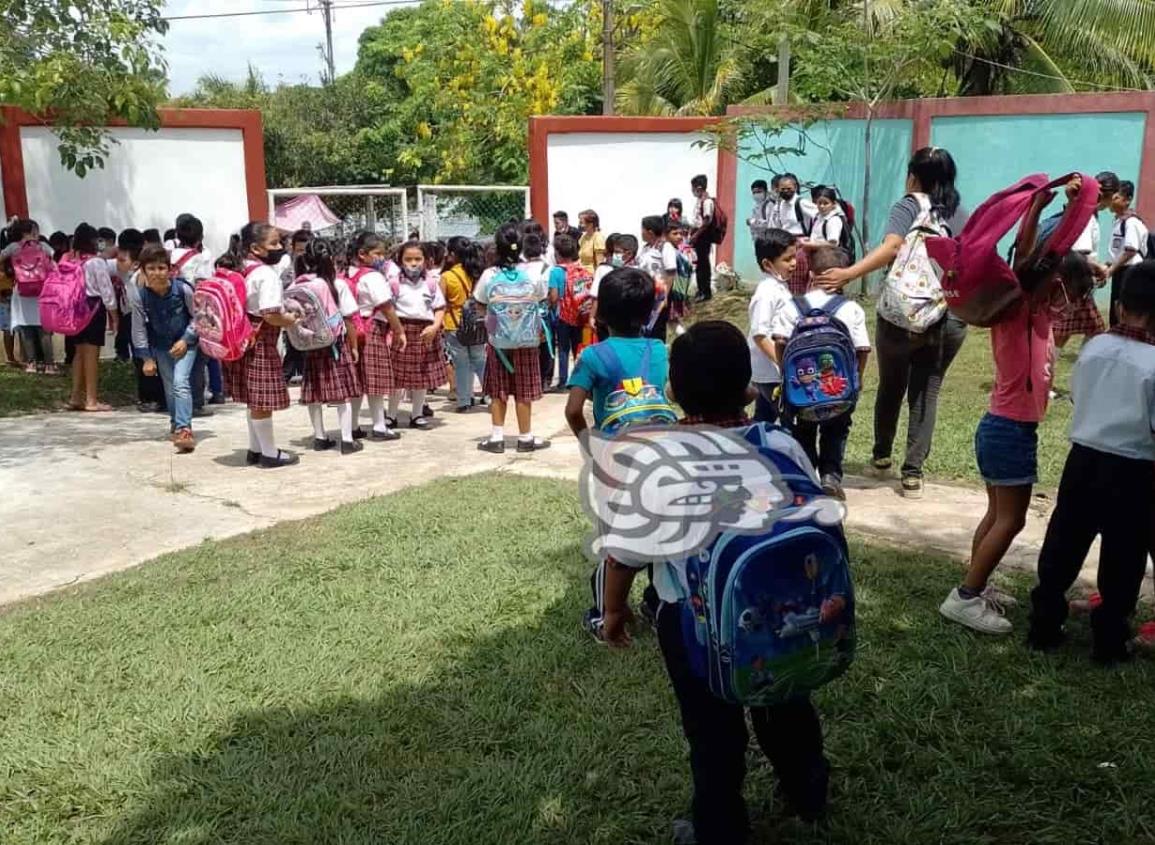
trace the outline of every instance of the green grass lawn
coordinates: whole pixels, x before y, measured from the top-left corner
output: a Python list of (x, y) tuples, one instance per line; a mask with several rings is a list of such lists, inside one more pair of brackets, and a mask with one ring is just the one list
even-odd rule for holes
[[(71, 389), (71, 377), (67, 375), (53, 377), (41, 375), (26, 374), (21, 370), (0, 366), (0, 418), (44, 411), (59, 410), (61, 405), (68, 400)], [(134, 371), (131, 364), (108, 361), (101, 361), (99, 399), (114, 406), (132, 404), (136, 399)]]
[[(988, 407), (994, 372), (988, 330), (971, 328), (964, 346), (948, 371), (941, 393), (933, 449), (924, 469), (932, 480), (953, 480), (981, 484), (974, 456), (973, 439), (977, 424)], [(1039, 428), (1039, 466), (1041, 487), (1056, 489), (1069, 447), (1067, 436), (1073, 408), (1068, 397), (1051, 401), (1047, 415)], [(873, 442), (873, 417), (877, 386), (877, 366), (873, 357), (868, 366), (847, 449), (847, 470), (860, 473), (869, 464)], [(742, 293), (716, 295), (709, 305), (695, 307), (693, 319), (728, 319), (746, 332), (748, 296)], [(1082, 338), (1072, 340), (1062, 352), (1057, 367), (1054, 382), (1060, 392), (1068, 388), (1071, 370), (1082, 343)], [(907, 413), (904, 406), (900, 419), (894, 457), (899, 463), (905, 450)], [(872, 341), (875, 334), (874, 301), (864, 302)]]
[[(34, 843), (508, 845), (515, 843), (663, 843), (690, 798), (680, 726), (652, 635), (643, 632), (625, 654), (598, 647), (579, 631), (589, 568), (579, 549), (587, 525), (571, 483), (488, 475), (436, 484), (337, 510), (330, 515), (168, 555), (137, 570), (12, 608), (0, 616), (0, 840), (6, 845)], [(1049, 659), (1027, 653), (1019, 639), (986, 639), (940, 621), (935, 607), (959, 573), (952, 563), (856, 542), (852, 549), (860, 607), (860, 657), (847, 676), (818, 695), (834, 770), (832, 816), (825, 830), (783, 818), (765, 761), (752, 752), (748, 793), (760, 843), (1015, 843), (1148, 843), (1155, 839), (1155, 745), (1151, 717), (1155, 667), (1147, 660), (1117, 672), (1092, 668), (1082, 622), (1068, 651)]]

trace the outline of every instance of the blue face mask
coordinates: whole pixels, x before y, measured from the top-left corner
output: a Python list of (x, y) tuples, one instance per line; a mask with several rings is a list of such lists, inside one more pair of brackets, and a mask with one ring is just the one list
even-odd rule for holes
[(373, 260), (372, 265), (373, 269), (379, 272), (384, 272), (387, 265), (387, 258), (379, 258)]
[(611, 259), (611, 265), (616, 268), (624, 267), (625, 261), (623, 256), (619, 254), (614, 254)]

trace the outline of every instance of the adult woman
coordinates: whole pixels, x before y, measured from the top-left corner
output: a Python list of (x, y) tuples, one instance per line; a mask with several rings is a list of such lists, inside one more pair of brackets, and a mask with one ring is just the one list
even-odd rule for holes
[(463, 343), (456, 333), (461, 323), (463, 308), (483, 270), (480, 246), (467, 238), (458, 236), (450, 239), (447, 246), (446, 269), (441, 275), (440, 282), (447, 304), (444, 321), (445, 343), (453, 365), (457, 413), (468, 412), (473, 404), (474, 377), (483, 385), (486, 350), (484, 333), (478, 338), (463, 338), (467, 340), (480, 340), (476, 343)]
[(604, 236), (600, 233), (600, 220), (598, 215), (595, 211), (588, 209), (579, 213), (579, 223), (582, 233), (579, 240), (579, 261), (586, 270), (593, 273), (604, 258), (606, 248)]
[[(871, 470), (883, 478), (892, 472), (891, 454), (904, 395), (909, 408), (906, 456), (901, 468), (903, 496), (920, 499), (923, 491), (923, 465), (931, 449), (939, 395), (944, 375), (966, 339), (966, 324), (948, 314), (921, 334), (905, 330), (878, 316), (876, 332), (879, 378), (874, 425), (875, 432)], [(966, 217), (959, 210), (959, 195), (955, 187), (957, 169), (951, 154), (942, 148), (928, 147), (918, 150), (909, 162), (905, 197), (892, 207), (882, 243), (849, 268), (829, 270), (818, 279), (820, 286), (837, 293), (851, 281), (893, 264), (907, 235), (921, 215), (920, 194), (928, 199), (933, 220), (953, 232), (960, 232)]]

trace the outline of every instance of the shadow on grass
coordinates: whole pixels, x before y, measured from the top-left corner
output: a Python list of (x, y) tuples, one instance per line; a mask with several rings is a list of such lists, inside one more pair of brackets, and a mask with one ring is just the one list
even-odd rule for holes
[[(669, 821), (683, 812), (688, 800), (688, 773), (677, 715), (652, 634), (641, 632), (629, 653), (607, 651), (584, 639), (576, 623), (588, 598), (577, 544), (512, 564), (567, 572), (567, 590), (531, 623), (494, 632), (470, 620), (419, 681), (393, 685), (383, 655), (380, 694), (369, 698), (337, 697), (318, 707), (275, 706), (242, 713), (200, 751), (161, 757), (150, 774), (143, 808), (120, 822), (103, 844), (154, 843), (471, 843), (657, 843), (669, 841)], [(1149, 795), (1155, 764), (1150, 726), (1152, 666), (1144, 664), (1114, 673), (1092, 668), (1085, 658), (1088, 639), (1080, 626), (1069, 650), (1049, 659), (1028, 654), (1019, 639), (985, 640), (939, 620), (934, 608), (957, 577), (957, 566), (913, 554), (859, 544), (854, 551), (860, 610), (860, 659), (847, 678), (818, 694), (834, 768), (832, 821), (823, 829), (784, 819), (773, 802), (770, 769), (752, 747), (747, 795), (756, 824), (752, 842), (815, 843), (1151, 843), (1155, 826)]]

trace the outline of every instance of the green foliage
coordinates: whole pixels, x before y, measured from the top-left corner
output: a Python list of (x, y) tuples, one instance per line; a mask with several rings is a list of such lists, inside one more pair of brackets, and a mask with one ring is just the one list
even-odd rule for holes
[(38, 114), (50, 114), (58, 127), (60, 161), (81, 176), (95, 167), (102, 167), (108, 151), (109, 137), (103, 129), (115, 117), (137, 126), (157, 127), (156, 105), (163, 100), (165, 89), (165, 66), (155, 39), (168, 28), (161, 16), (164, 0), (0, 0), (0, 102)]

